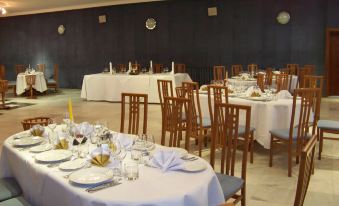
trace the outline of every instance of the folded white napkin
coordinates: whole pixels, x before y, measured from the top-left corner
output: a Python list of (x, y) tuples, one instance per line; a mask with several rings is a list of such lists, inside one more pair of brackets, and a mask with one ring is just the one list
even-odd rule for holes
[(93, 158), (99, 155), (110, 155), (110, 150), (108, 145), (107, 144), (103, 144), (99, 147), (98, 147), (91, 151), (90, 156), (92, 158)]
[(127, 134), (123, 133), (118, 133), (118, 134), (117, 138), (120, 143), (121, 146), (125, 148), (128, 148), (132, 146), (134, 142), (137, 137), (136, 135)]
[(290, 92), (286, 90), (282, 90), (276, 94), (278, 99), (290, 99), (294, 97), (290, 94)]
[(250, 74), (246, 73), (242, 73), (241, 75), (240, 73), (240, 79), (245, 80), (251, 79), (250, 78)]
[(273, 74), (280, 74), (282, 72), (278, 71), (273, 71)]
[(46, 137), (47, 135), (47, 134), (43, 126), (39, 125), (34, 125), (31, 129), (30, 127), (30, 132), (33, 136), (37, 136)]
[(207, 91), (207, 85), (203, 85), (200, 87), (200, 91)]
[(164, 172), (168, 171), (172, 171), (179, 170), (183, 168), (183, 164), (184, 162), (181, 158), (180, 154), (175, 151), (167, 150), (160, 150), (154, 154), (152, 159), (151, 160), (150, 165), (160, 169)]
[(83, 135), (85, 137), (91, 137), (92, 133), (93, 135), (94, 130), (93, 126), (87, 122), (82, 122), (84, 123), (81, 123), (77, 125), (73, 128), (72, 127), (72, 132), (77, 135)]
[(251, 97), (252, 93), (255, 92), (259, 94), (260, 94), (261, 97), (262, 93), (260, 89), (256, 88), (254, 87), (256, 86), (252, 86), (250, 87), (246, 90), (245, 95), (247, 97)]

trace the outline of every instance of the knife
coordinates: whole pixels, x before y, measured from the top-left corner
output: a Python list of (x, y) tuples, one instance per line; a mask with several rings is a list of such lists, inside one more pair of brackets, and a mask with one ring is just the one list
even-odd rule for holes
[(91, 193), (104, 189), (115, 186), (119, 185), (122, 183), (115, 181), (110, 181), (112, 182), (108, 182), (92, 187), (85, 190), (86, 191), (90, 193)]

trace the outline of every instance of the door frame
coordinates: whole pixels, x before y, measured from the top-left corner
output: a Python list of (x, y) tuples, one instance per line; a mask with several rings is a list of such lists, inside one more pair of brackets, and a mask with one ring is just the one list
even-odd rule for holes
[(339, 28), (327, 28), (326, 31), (326, 43), (325, 60), (325, 79), (327, 80), (326, 89), (326, 96), (330, 95), (329, 94), (330, 88), (329, 74), (330, 54), (330, 41), (331, 35), (337, 33), (339, 34)]

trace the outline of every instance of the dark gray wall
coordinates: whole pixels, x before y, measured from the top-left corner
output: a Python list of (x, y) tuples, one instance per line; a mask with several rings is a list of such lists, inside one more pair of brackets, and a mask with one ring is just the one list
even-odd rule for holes
[[(6, 66), (8, 79), (14, 79), (14, 64), (32, 64), (43, 63), (47, 65), (48, 73), (52, 73), (52, 66), (55, 62), (60, 65), (60, 82), (62, 87), (81, 87), (83, 75), (102, 71), (103, 67), (111, 60), (114, 64), (135, 61), (148, 65), (149, 60), (169, 65), (170, 61), (186, 63), (194, 79), (202, 83), (207, 81), (203, 71), (214, 65), (224, 65), (258, 63), (261, 67), (272, 66), (281, 69), (286, 63), (316, 64), (318, 74), (323, 72), (324, 63), (325, 29), (328, 25), (332, 27), (339, 26), (339, 0), (213, 0), (178, 0), (171, 1), (124, 5), (22, 16), (0, 18), (0, 63)], [(276, 23), (276, 15), (282, 10), (288, 10), (291, 15), (291, 22), (287, 25), (280, 25)], [(157, 28), (153, 31), (145, 30), (145, 20), (150, 17), (157, 19)], [(207, 10), (208, 6), (218, 6), (218, 17), (207, 17)], [(57, 26), (64, 23), (67, 32), (61, 36), (57, 34)], [(98, 24), (98, 16), (106, 13), (108, 22), (104, 24)]]

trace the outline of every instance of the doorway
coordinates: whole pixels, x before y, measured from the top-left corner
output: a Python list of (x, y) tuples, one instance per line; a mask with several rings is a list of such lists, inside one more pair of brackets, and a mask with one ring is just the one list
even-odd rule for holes
[(327, 30), (326, 45), (326, 69), (327, 91), (327, 95), (329, 96), (336, 95), (334, 96), (339, 96), (339, 28), (328, 28)]

